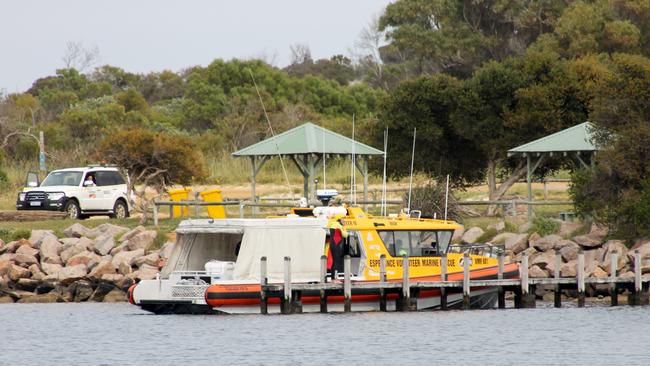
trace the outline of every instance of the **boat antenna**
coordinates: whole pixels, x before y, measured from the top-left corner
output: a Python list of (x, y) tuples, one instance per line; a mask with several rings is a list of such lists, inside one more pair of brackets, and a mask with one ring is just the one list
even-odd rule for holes
[(352, 121), (352, 143), (351, 166), (351, 184), (350, 188), (351, 202), (356, 206), (356, 181), (355, 158), (355, 115), (353, 112)]
[(411, 202), (412, 190), (413, 172), (414, 164), (414, 156), (416, 140), (416, 128), (414, 128), (413, 140), (412, 149), (412, 154), (410, 172), (409, 192), (408, 197), (408, 214), (410, 215)]
[[(272, 137), (275, 137), (275, 135), (262, 98), (260, 92), (253, 74), (251, 70), (252, 69), (248, 69), (249, 73), (254, 84), (255, 89), (262, 107), (263, 109), (264, 115), (269, 127)], [(278, 143), (274, 140), (275, 145), (277, 154), (280, 160), (282, 170), (288, 187), (291, 195), (291, 200), (294, 201), (295, 199), (292, 186), (291, 186), (286, 169), (284, 164), (282, 155), (281, 155)]]
[(323, 165), (323, 189), (326, 189), (326, 161), (325, 142), (325, 131), (323, 123), (321, 123), (322, 133), (322, 149), (323, 157), (322, 155)]
[(446, 223), (447, 221), (448, 207), (448, 203), (449, 185), (449, 174), (447, 174), (446, 181), (445, 203), (445, 208), (444, 219)]
[(387, 175), (386, 171), (387, 165), (387, 153), (388, 131), (387, 127), (384, 132), (384, 152), (383, 171), (382, 190), (381, 215), (386, 217), (387, 213), (386, 205), (387, 195), (386, 185), (387, 183)]

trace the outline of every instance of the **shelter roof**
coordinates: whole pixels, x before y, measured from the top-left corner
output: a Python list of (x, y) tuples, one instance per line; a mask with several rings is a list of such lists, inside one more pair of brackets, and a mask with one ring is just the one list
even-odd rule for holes
[(353, 140), (347, 137), (323, 128), (312, 123), (308, 122), (302, 125), (286, 131), (237, 151), (232, 154), (234, 156), (268, 156), (281, 154), (284, 155), (295, 155), (315, 153), (316, 154), (335, 154), (350, 155), (354, 152), (355, 155), (382, 155), (383, 151)]
[(598, 150), (592, 141), (593, 132), (593, 126), (589, 121), (584, 123), (568, 128), (517, 147), (507, 151), (509, 156), (517, 154), (534, 153), (561, 152), (579, 152), (583, 151), (588, 152)]

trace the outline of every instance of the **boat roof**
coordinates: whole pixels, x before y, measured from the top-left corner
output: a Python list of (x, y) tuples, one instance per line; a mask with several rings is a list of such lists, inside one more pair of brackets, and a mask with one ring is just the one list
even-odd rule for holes
[(197, 233), (243, 233), (245, 228), (273, 228), (300, 227), (326, 228), (328, 220), (324, 218), (306, 217), (280, 217), (278, 218), (244, 219), (240, 218), (226, 219), (197, 219), (185, 220), (181, 222), (176, 230), (176, 233), (184, 234)]

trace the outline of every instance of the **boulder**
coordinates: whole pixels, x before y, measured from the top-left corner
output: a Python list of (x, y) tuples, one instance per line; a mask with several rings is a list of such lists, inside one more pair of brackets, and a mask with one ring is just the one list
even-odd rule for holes
[(110, 260), (103, 260), (93, 268), (89, 274), (90, 278), (101, 278), (104, 276), (102, 275), (111, 274), (116, 274), (116, 268), (112, 263)]
[(569, 262), (563, 264), (560, 271), (562, 277), (576, 277), (577, 273), (577, 259), (574, 259), (574, 260), (567, 261)]
[(516, 236), (517, 234), (506, 232), (496, 235), (490, 242), (494, 244), (504, 244), (506, 241), (508, 239)]
[(85, 237), (90, 230), (83, 225), (78, 223), (75, 223), (64, 230), (64, 235), (68, 238), (76, 238)]
[(91, 286), (90, 282), (83, 280), (74, 283), (69, 287), (74, 291), (74, 295), (73, 302), (80, 302), (88, 300), (92, 295), (94, 291), (93, 287)]
[(134, 263), (139, 267), (140, 267), (144, 264), (146, 264), (152, 266), (158, 267), (158, 262), (160, 258), (159, 254), (157, 252), (153, 252), (149, 254), (135, 259)]
[(11, 265), (9, 269), (7, 274), (10, 280), (15, 281), (19, 280), (21, 278), (26, 278), (30, 277), (31, 273), (28, 269), (22, 267), (17, 265)]
[(598, 266), (597, 265), (591, 275), (593, 277), (600, 278), (604, 278), (608, 277), (608, 273), (600, 267)]
[(498, 221), (498, 222), (490, 224), (487, 228), (488, 230), (492, 229), (499, 233), (505, 230), (505, 222), (503, 221)]
[(62, 245), (62, 247), (59, 251), (59, 255), (62, 250), (63, 250), (75, 245), (79, 242), (80, 238), (74, 237), (76, 238), (63, 238), (59, 239), (59, 241)]
[(622, 273), (621, 273), (619, 277), (624, 278), (634, 278), (635, 276), (634, 272), (630, 271), (626, 271)]
[(128, 231), (128, 228), (106, 223), (107, 224), (102, 224), (88, 231), (84, 236), (91, 239), (94, 239), (102, 235), (107, 235), (113, 237)]
[(119, 289), (115, 288), (105, 295), (103, 299), (103, 302), (126, 302), (127, 300), (127, 294)]
[(138, 278), (141, 280), (150, 280), (155, 278), (157, 273), (159, 273), (159, 271), (158, 267), (145, 264), (143, 264), (139, 269), (138, 271), (133, 272), (130, 276), (133, 278)]
[(52, 230), (36, 230), (36, 229), (31, 231), (31, 234), (29, 239), (28, 240), (34, 248), (39, 248), (44, 238), (47, 236), (54, 237), (52, 238), (56, 239), (56, 236)]
[(59, 256), (55, 256), (53, 257), (49, 257), (41, 261), (41, 263), (46, 263), (63, 265), (63, 262)]
[(0, 295), (0, 303), (13, 303), (14, 301), (13, 297), (12, 297), (8, 295)]
[(53, 293), (55, 294), (64, 302), (72, 302), (74, 299), (74, 288), (72, 288), (72, 289), (65, 285), (58, 283), (60, 284), (56, 284), (54, 289), (49, 293)]
[(465, 231), (465, 230), (463, 225), (460, 225), (460, 227), (454, 230), (452, 237), (452, 241), (455, 242), (460, 241)]
[(36, 294), (41, 294), (50, 292), (54, 290), (58, 284), (59, 283), (55, 282), (46, 281), (40, 283), (35, 290)]
[(643, 240), (645, 241), (640, 241), (633, 246), (628, 252), (628, 257), (633, 264), (634, 260), (634, 253), (637, 249), (641, 255), (641, 259), (650, 259), (650, 240)]
[(19, 303), (50, 303), (59, 302), (63, 301), (58, 295), (52, 292), (43, 294), (24, 297), (17, 301)]
[(548, 272), (545, 270), (536, 265), (535, 265), (529, 268), (529, 277), (532, 278), (548, 278), (549, 276)]
[(116, 286), (124, 291), (128, 291), (128, 290), (135, 282), (131, 278), (124, 276), (120, 279), (114, 281), (114, 282)]
[(70, 258), (66, 261), (66, 266), (75, 266), (81, 264), (85, 265), (87, 268), (92, 260), (98, 260), (99, 256), (98, 256), (94, 253), (87, 251), (85, 251), (78, 254), (77, 254)]
[(131, 239), (134, 236), (146, 230), (144, 226), (138, 226), (133, 229), (123, 234), (118, 240), (120, 242)]
[(641, 262), (641, 272), (642, 274), (646, 274), (650, 272), (650, 259), (643, 259)]
[(128, 241), (129, 240), (125, 241), (111, 249), (110, 254), (111, 256), (115, 256), (116, 254), (121, 252), (124, 251), (128, 251)]
[(15, 301), (35, 295), (33, 292), (26, 291), (20, 290), (12, 290), (4, 289), (3, 292), (8, 295), (12, 297)]
[(563, 259), (568, 262), (569, 261), (576, 260), (579, 252), (581, 249), (579, 245), (575, 243), (571, 242), (573, 244), (568, 244), (564, 246), (560, 249), (560, 253), (561, 253)]
[(118, 269), (119, 274), (121, 274), (125, 276), (131, 274), (133, 271), (131, 265), (126, 262), (127, 261), (123, 261), (121, 262), (120, 263)]
[(126, 251), (118, 253), (113, 257), (112, 263), (115, 267), (119, 267), (120, 263), (124, 262), (130, 266), (131, 266), (135, 263), (135, 259), (139, 257), (144, 255), (144, 249), (139, 249), (131, 251)]
[(51, 236), (46, 236), (43, 240), (41, 244), (39, 250), (39, 254), (42, 261), (48, 258), (54, 257), (58, 257), (60, 252), (62, 248), (62, 244), (55, 237)]
[(96, 253), (103, 256), (109, 254), (115, 245), (115, 243), (112, 235), (102, 234), (96, 238), (93, 242), (92, 247)]
[(573, 241), (585, 248), (593, 248), (597, 247), (601, 245), (601, 239), (597, 237), (595, 237), (589, 234), (585, 234), (587, 235), (581, 235), (573, 237)]
[(529, 257), (529, 263), (535, 258), (533, 257), (539, 253), (535, 248), (531, 247), (530, 247), (519, 253), (515, 256), (515, 260), (519, 262), (521, 261), (521, 258), (525, 255)]
[(554, 248), (557, 243), (563, 240), (561, 236), (553, 234), (539, 238), (535, 237), (536, 238), (531, 237), (529, 240), (529, 245), (536, 248), (540, 251), (547, 251)]
[(96, 288), (89, 300), (92, 301), (99, 302), (103, 301), (105, 295), (112, 291), (112, 290), (116, 288), (115, 285), (109, 282), (105, 281), (99, 281)]
[(559, 221), (560, 223), (560, 228), (558, 234), (562, 237), (569, 237), (575, 233), (583, 227), (583, 224), (579, 222), (565, 221)]
[(113, 282), (114, 283), (118, 283), (124, 279), (124, 275), (118, 274), (119, 273), (110, 274), (106, 273), (101, 276), (101, 279), (105, 281)]
[(533, 225), (532, 226), (532, 222), (525, 222), (525, 223), (519, 226), (518, 231), (520, 233), (528, 233), (531, 229)]
[(35, 279), (25, 278), (19, 278), (15, 284), (15, 288), (21, 290), (25, 291), (34, 292), (39, 285), (40, 281)]
[(79, 264), (74, 266), (69, 266), (62, 268), (59, 272), (58, 277), (62, 284), (68, 284), (76, 281), (83, 278), (87, 275), (87, 267), (83, 264)]
[(63, 267), (61, 265), (55, 264), (45, 263), (41, 263), (41, 268), (43, 272), (47, 275), (52, 275), (56, 277), (57, 279), (59, 273)]
[(10, 269), (13, 264), (10, 260), (0, 260), (0, 276), (4, 275), (8, 273)]
[(39, 264), (32, 264), (28, 269), (30, 270), (31, 276), (32, 278), (40, 281), (41, 280), (45, 277), (45, 273), (43, 273), (38, 265)]
[(556, 250), (560, 250), (565, 247), (568, 246), (573, 246), (579, 248), (579, 245), (571, 240), (564, 239), (557, 242), (554, 248)]
[(38, 263), (38, 260), (34, 256), (23, 254), (14, 254), (12, 260), (17, 264), (25, 266), (23, 267), (27, 267), (30, 265)]
[(84, 238), (79, 240), (76, 244), (62, 251), (60, 256), (63, 261), (66, 262), (72, 257), (78, 254), (89, 250), (92, 243), (90, 240), (84, 242)]
[(166, 242), (162, 247), (159, 253), (160, 257), (164, 259), (166, 259), (170, 258), (171, 255), (174, 247), (174, 243), (172, 242)]
[(39, 253), (39, 249), (32, 248), (31, 246), (23, 245), (18, 248), (15, 252), (17, 254), (24, 254), (32, 257), (36, 257)]
[(464, 243), (471, 244), (472, 244), (477, 242), (478, 238), (479, 238), (484, 234), (484, 230), (479, 227), (473, 227), (469, 229), (462, 235), (461, 241)]
[(554, 272), (555, 264), (555, 251), (547, 251), (541, 253), (537, 255), (530, 261), (529, 260), (529, 265), (535, 265), (542, 269), (549, 269)]
[(128, 240), (128, 248), (132, 251), (138, 249), (142, 249), (146, 250), (154, 241), (158, 233), (154, 230), (146, 230), (135, 235)]
[(620, 272), (629, 262), (628, 255), (628, 250), (623, 241), (619, 240), (608, 240), (603, 246), (604, 254), (600, 262), (600, 266), (609, 274), (611, 274), (611, 260), (612, 254), (615, 250), (617, 253), (617, 259), (616, 270)]
[(601, 241), (608, 234), (608, 230), (607, 227), (596, 225), (598, 224), (592, 224), (589, 234), (592, 238), (596, 238)]

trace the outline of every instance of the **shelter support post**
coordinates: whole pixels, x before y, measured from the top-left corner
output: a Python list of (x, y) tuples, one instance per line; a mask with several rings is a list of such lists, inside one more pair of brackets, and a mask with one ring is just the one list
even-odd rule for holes
[[(256, 203), (256, 177), (261, 169), (265, 162), (269, 160), (269, 156), (263, 156), (258, 162), (257, 156), (251, 156), (251, 164), (252, 168), (251, 173), (251, 202)], [(252, 208), (252, 216), (256, 216), (256, 208), (254, 205)]]
[(532, 184), (532, 176), (537, 168), (540, 164), (544, 158), (544, 155), (540, 155), (538, 160), (533, 163), (531, 154), (527, 152), (526, 156), (527, 162), (527, 185), (528, 201), (527, 216), (528, 220), (531, 220), (533, 215), (533, 208), (532, 203), (533, 199)]

